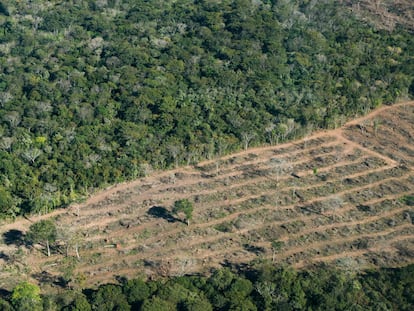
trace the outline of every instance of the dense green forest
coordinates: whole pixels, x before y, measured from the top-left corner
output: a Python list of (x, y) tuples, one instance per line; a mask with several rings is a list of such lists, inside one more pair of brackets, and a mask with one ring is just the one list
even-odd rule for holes
[(0, 180), (0, 215), (7, 218), (26, 213), (45, 213), (56, 207), (63, 206), (86, 195), (95, 188), (145, 175), (156, 169), (164, 169), (183, 164), (188, 164), (254, 145), (272, 144), (303, 135), (319, 128), (337, 127), (348, 117), (363, 113), (372, 108), (411, 96), (414, 92), (414, 35), (402, 27), (389, 31), (378, 29), (356, 18), (348, 8), (335, 1), (284, 0), (160, 1), (113, 0), (103, 1), (16, 1), (2, 0), (0, 4)]
[(159, 311), (178, 310), (188, 311), (231, 310), (348, 310), (412, 310), (414, 306), (414, 265), (395, 269), (385, 269), (360, 273), (345, 271), (324, 267), (305, 272), (299, 272), (287, 267), (276, 267), (266, 264), (261, 264), (258, 269), (249, 269), (244, 273), (236, 274), (227, 268), (214, 271), (210, 277), (190, 276), (152, 281), (120, 279), (120, 284), (105, 284), (94, 290), (81, 290), (80, 288), (64, 291), (59, 294), (48, 294), (41, 296), (38, 286), (24, 281), (15, 287), (6, 299), (0, 299), (0, 307), (4, 310), (43, 310), (88, 311), (92, 310), (107, 311), (116, 310), (120, 311), (131, 310)]

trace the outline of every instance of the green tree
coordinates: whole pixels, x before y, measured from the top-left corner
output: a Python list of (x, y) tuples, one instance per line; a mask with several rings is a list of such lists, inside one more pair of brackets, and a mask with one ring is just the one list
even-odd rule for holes
[(38, 286), (34, 284), (27, 282), (22, 282), (16, 286), (13, 290), (11, 298), (12, 305), (14, 306), (17, 311), (25, 311), (29, 310), (34, 311), (42, 311), (42, 300), (40, 294), (40, 290)]
[(57, 233), (56, 227), (53, 221), (49, 220), (42, 220), (38, 222), (31, 225), (27, 234), (27, 240), (33, 243), (40, 243), (45, 245), (47, 250), (47, 255), (50, 256), (50, 243), (55, 242)]
[(188, 311), (211, 311), (213, 310), (212, 306), (208, 300), (204, 298), (205, 299), (196, 297), (196, 299), (188, 300), (183, 303), (182, 302), (182, 306), (183, 310)]
[(0, 310), (5, 311), (13, 311), (13, 309), (9, 302), (1, 298), (0, 299)]
[(7, 190), (0, 186), (0, 218), (4, 217), (8, 217), (15, 218), (17, 214), (18, 214), (20, 210), (16, 205), (12, 196)]
[(227, 290), (225, 295), (229, 300), (229, 306), (230, 304), (229, 310), (235, 310), (246, 311), (250, 310), (252, 311), (257, 309), (250, 299), (249, 295), (250, 295), (253, 289), (252, 283), (248, 280), (242, 277), (238, 277), (233, 281), (231, 285)]
[(134, 280), (129, 280), (124, 284), (123, 289), (124, 294), (125, 294), (129, 304), (134, 305), (135, 305), (143, 301), (148, 298), (149, 298), (150, 294), (150, 289), (146, 283), (141, 279), (132, 279)]
[(150, 299), (145, 300), (141, 308), (142, 311), (172, 311), (177, 310), (176, 306), (170, 302), (161, 299), (157, 297), (153, 297)]
[(129, 311), (130, 307), (125, 296), (122, 292), (121, 287), (116, 285), (111, 284), (107, 284), (100, 287), (93, 295), (92, 299), (92, 303), (94, 310), (107, 311)]
[(193, 204), (187, 199), (182, 199), (174, 202), (174, 206), (172, 212), (175, 214), (183, 213), (185, 216), (185, 222), (186, 220), (188, 226), (190, 225), (190, 221), (192, 218), (193, 208)]
[(63, 311), (90, 311), (92, 310), (91, 306), (88, 301), (85, 295), (81, 293), (79, 293), (75, 298), (70, 305), (64, 308)]

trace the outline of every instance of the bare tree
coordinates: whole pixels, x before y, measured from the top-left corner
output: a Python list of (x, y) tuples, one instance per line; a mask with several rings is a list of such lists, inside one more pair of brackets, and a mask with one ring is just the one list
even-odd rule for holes
[(4, 115), (4, 120), (6, 120), (12, 128), (18, 127), (17, 126), (21, 122), (20, 113), (16, 111), (12, 111)]
[(142, 163), (140, 166), (140, 170), (141, 170), (144, 176), (145, 177), (146, 177), (153, 172), (153, 166), (152, 168), (151, 164), (147, 163)]
[(84, 160), (85, 168), (89, 169), (90, 168), (94, 166), (101, 158), (101, 156), (95, 153), (93, 153), (89, 155)]
[(277, 145), (279, 136), (280, 135), (276, 134), (276, 124), (272, 123), (269, 123), (265, 128), (265, 132), (268, 138), (270, 144), (273, 145), (276, 143)]
[(286, 123), (287, 127), (287, 134), (285, 135), (288, 135), (292, 133), (294, 132), (292, 131), (294, 131), (296, 127), (296, 123), (295, 123), (294, 119), (288, 119)]
[(176, 169), (177, 168), (179, 164), (179, 155), (182, 154), (183, 151), (181, 145), (176, 144), (172, 143), (167, 146), (167, 149), (169, 153), (173, 159), (175, 164)]
[(57, 238), (63, 242), (65, 246), (65, 250), (66, 256), (69, 256), (70, 249), (72, 248), (75, 252), (76, 258), (80, 260), (79, 248), (82, 238), (81, 234), (80, 233), (76, 227), (72, 226), (62, 226), (58, 228), (57, 233)]
[(7, 150), (5, 151), (10, 151), (13, 141), (14, 143), (14, 138), (12, 137), (2, 137), (0, 140), (0, 149)]
[(272, 261), (274, 264), (275, 260), (275, 254), (279, 251), (280, 251), (284, 244), (282, 241), (272, 241), (271, 245), (272, 251)]
[(311, 135), (313, 131), (314, 127), (313, 123), (308, 123), (310, 124), (307, 124), (305, 132), (304, 143), (304, 149), (308, 148), (307, 147), (308, 140)]
[(36, 159), (42, 154), (42, 151), (40, 149), (36, 148), (31, 148), (22, 153), (23, 158), (24, 158), (30, 162), (32, 164), (34, 164)]
[(244, 147), (245, 150), (247, 150), (249, 146), (250, 143), (256, 135), (254, 132), (244, 132), (241, 134)]
[(271, 173), (275, 175), (277, 183), (279, 182), (279, 179), (281, 175), (287, 174), (292, 171), (292, 167), (291, 163), (287, 159), (273, 158), (270, 160), (271, 166)]

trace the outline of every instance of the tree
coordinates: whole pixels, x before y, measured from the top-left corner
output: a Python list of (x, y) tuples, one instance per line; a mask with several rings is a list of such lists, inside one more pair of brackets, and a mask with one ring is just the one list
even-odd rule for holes
[(132, 305), (136, 304), (145, 300), (149, 298), (150, 294), (150, 289), (145, 282), (141, 279), (132, 279), (134, 280), (129, 280), (123, 287), (123, 291), (126, 297), (129, 304)]
[(19, 212), (19, 208), (17, 206), (15, 201), (9, 191), (0, 186), (0, 218), (9, 217), (15, 218)]
[(9, 302), (1, 298), (0, 299), (0, 310), (7, 311), (13, 311), (13, 309), (11, 305), (10, 306)]
[(40, 290), (38, 286), (25, 281), (17, 285), (13, 290), (11, 298), (12, 305), (14, 306), (16, 310), (21, 311), (31, 310), (34, 311), (42, 311), (42, 300), (40, 296)]
[(252, 132), (243, 132), (241, 135), (242, 140), (243, 142), (244, 150), (247, 150), (249, 146), (249, 145), (253, 138), (255, 138), (256, 134)]
[(272, 262), (276, 261), (275, 260), (275, 256), (276, 252), (277, 252), (283, 247), (284, 243), (281, 241), (272, 241), (271, 245), (272, 251)]
[(142, 311), (169, 311), (176, 310), (176, 309), (175, 305), (170, 302), (161, 299), (157, 297), (153, 297), (150, 299), (145, 300), (141, 308)]
[(34, 164), (36, 159), (42, 154), (42, 151), (40, 149), (36, 148), (31, 148), (22, 153), (22, 157), (30, 162), (30, 164)]
[(213, 310), (211, 305), (209, 301), (206, 298), (202, 297), (196, 297), (194, 298), (186, 301), (182, 303), (182, 306), (183, 310), (188, 311), (209, 311)]
[(83, 293), (78, 293), (75, 298), (70, 305), (64, 308), (63, 311), (91, 311), (91, 306), (88, 301), (86, 297)]
[(276, 176), (276, 182), (279, 183), (280, 176), (286, 174), (287, 174), (292, 171), (292, 166), (288, 159), (274, 158), (273, 157), (270, 161), (271, 165), (271, 173), (274, 173)]
[(189, 226), (191, 218), (192, 220), (193, 204), (187, 199), (182, 199), (174, 202), (173, 213), (175, 214), (182, 213), (180, 212), (184, 213), (187, 224)]
[(9, 12), (6, 6), (1, 2), (0, 3), (0, 14), (2, 14), (6, 16), (9, 16)]
[(59, 227), (57, 232), (58, 234), (58, 240), (64, 241), (66, 245), (66, 256), (69, 256), (69, 249), (72, 248), (74, 249), (76, 256), (77, 259), (80, 259), (79, 249), (79, 245), (82, 241), (82, 237), (80, 233), (77, 229), (77, 228), (72, 225), (73, 226), (65, 226)]
[(31, 225), (27, 234), (27, 238), (29, 242), (36, 243), (45, 244), (47, 251), (47, 255), (50, 256), (50, 243), (53, 243), (56, 239), (57, 231), (54, 223), (50, 220), (42, 220), (38, 222)]
[(125, 296), (122, 292), (121, 287), (116, 285), (110, 284), (100, 286), (98, 290), (93, 294), (92, 300), (92, 304), (95, 310), (110, 311), (114, 310), (123, 311), (129, 311), (130, 307)]

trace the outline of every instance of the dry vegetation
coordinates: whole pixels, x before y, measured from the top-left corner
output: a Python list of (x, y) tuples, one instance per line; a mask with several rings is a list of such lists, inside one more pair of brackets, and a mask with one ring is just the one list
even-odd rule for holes
[(356, 15), (370, 23), (374, 24), (378, 28), (392, 30), (398, 25), (406, 27), (412, 31), (414, 31), (414, 4), (412, 0), (357, 0), (359, 1), (351, 0), (344, 0), (352, 9)]
[[(299, 141), (276, 146), (253, 149), (216, 160), (201, 163), (196, 167), (187, 167), (160, 173), (126, 184), (117, 185), (90, 198), (87, 202), (40, 217), (33, 217), (32, 222), (46, 217), (54, 219), (61, 233), (61, 245), (50, 258), (35, 249), (16, 243), (0, 244), (1, 287), (9, 288), (21, 278), (54, 279), (59, 275), (80, 276), (87, 278), (71, 282), (74, 287), (78, 281), (90, 285), (113, 280), (116, 276), (157, 275), (177, 275), (196, 272), (206, 272), (213, 267), (228, 263), (244, 264), (256, 259), (268, 259), (278, 263), (288, 263), (300, 268), (322, 262), (329, 262), (354, 270), (369, 266), (393, 266), (414, 262), (414, 209), (400, 199), (414, 193), (414, 101), (378, 110), (368, 116), (355, 120), (336, 130), (317, 133)], [(193, 223), (189, 226), (169, 215), (174, 201), (186, 197), (194, 203)], [(28, 219), (22, 219), (2, 226), (1, 233), (5, 238), (8, 232), (25, 232), (31, 223)], [(75, 246), (79, 247), (79, 260), (76, 255)]]

